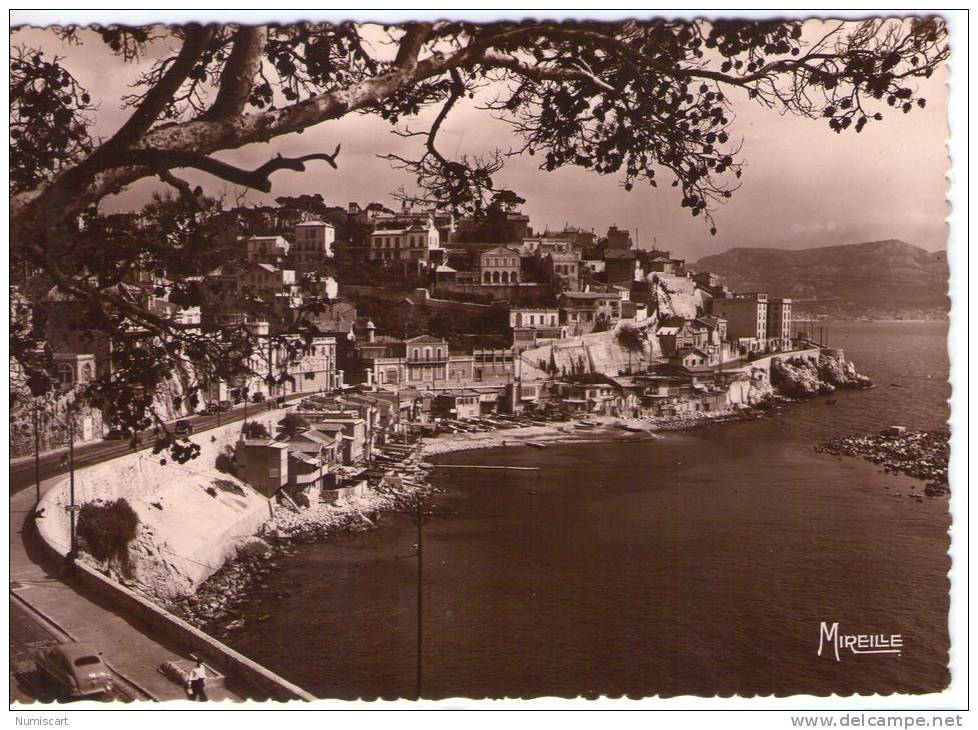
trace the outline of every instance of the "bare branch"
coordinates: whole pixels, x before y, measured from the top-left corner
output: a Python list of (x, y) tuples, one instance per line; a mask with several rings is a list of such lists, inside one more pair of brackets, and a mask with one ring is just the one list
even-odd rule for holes
[(270, 174), (285, 169), (301, 172), (305, 170), (305, 163), (315, 160), (324, 160), (337, 170), (336, 158), (341, 148), (338, 144), (333, 154), (315, 153), (296, 158), (285, 158), (280, 155), (253, 170), (244, 170), (206, 155), (190, 152), (150, 149), (137, 149), (106, 159), (105, 167), (139, 166), (151, 168), (158, 171), (183, 168), (196, 168), (236, 184), (266, 192), (271, 190)]

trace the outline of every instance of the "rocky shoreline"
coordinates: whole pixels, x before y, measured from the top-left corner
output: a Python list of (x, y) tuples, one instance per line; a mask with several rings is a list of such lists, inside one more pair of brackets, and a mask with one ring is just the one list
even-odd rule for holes
[(841, 456), (854, 456), (881, 465), (886, 472), (900, 473), (927, 482), (924, 493), (929, 496), (937, 496), (949, 493), (948, 466), (950, 453), (949, 444), (949, 431), (919, 431), (901, 432), (888, 429), (877, 434), (844, 436), (818, 444), (813, 448), (818, 452)]
[(820, 353), (817, 362), (801, 357), (774, 360), (771, 365), (771, 384), (777, 391), (786, 396), (801, 398), (812, 398), (833, 393), (838, 389), (866, 389), (874, 386), (873, 381), (857, 372), (853, 363), (845, 359), (841, 350), (827, 350)]
[[(413, 510), (418, 496), (429, 492), (430, 486), (425, 485), (403, 485), (396, 487), (372, 487), (366, 497), (352, 499), (340, 504), (322, 504), (296, 511), (281, 505), (276, 506), (273, 518), (263, 526), (262, 531), (240, 550), (237, 555), (204, 581), (192, 595), (171, 602), (165, 607), (184, 620), (218, 638), (227, 638), (245, 626), (246, 622), (239, 611), (244, 602), (269, 591), (265, 578), (277, 567), (279, 561), (296, 553), (293, 545), (321, 540), (330, 535), (374, 529), (384, 513)], [(274, 591), (273, 598), (287, 598), (290, 593), (286, 590)], [(263, 617), (257, 616), (250, 620), (261, 622)]]

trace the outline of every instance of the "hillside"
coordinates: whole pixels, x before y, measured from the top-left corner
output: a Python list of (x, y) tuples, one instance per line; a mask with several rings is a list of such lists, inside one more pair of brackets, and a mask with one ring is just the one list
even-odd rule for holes
[(946, 251), (930, 252), (899, 240), (880, 241), (797, 250), (766, 248), (733, 248), (723, 253), (705, 257), (690, 266), (695, 272), (711, 271), (721, 276), (729, 287), (738, 291), (763, 291), (770, 295), (802, 300), (794, 307), (799, 311), (836, 316), (861, 317), (936, 318), (945, 316), (948, 309), (947, 289), (948, 271)]

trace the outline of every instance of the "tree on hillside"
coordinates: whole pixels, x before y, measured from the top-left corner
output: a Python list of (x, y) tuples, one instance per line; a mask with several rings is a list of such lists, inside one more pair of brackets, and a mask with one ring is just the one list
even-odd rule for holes
[(629, 324), (624, 323), (619, 326), (614, 335), (616, 343), (629, 353), (629, 372), (631, 372), (631, 360), (633, 354), (641, 358), (645, 351), (646, 341), (644, 334), (639, 328)]
[[(123, 64), (163, 54), (123, 98), (95, 100), (77, 81), (67, 60), (24, 46), (14, 29), (10, 65), (10, 256), (13, 270), (33, 271), (90, 315), (91, 328), (111, 337), (115, 346), (112, 380), (99, 383), (99, 392), (128, 397), (133, 427), (145, 422), (150, 397), (179, 360), (248, 360), (247, 331), (238, 331), (231, 347), (223, 337), (203, 337), (191, 327), (124, 294), (89, 271), (115, 271), (129, 259), (129, 248), (116, 242), (96, 254), (90, 246), (79, 246), (80, 219), (107, 197), (144, 178), (154, 178), (173, 189), (188, 208), (207, 202), (176, 171), (192, 168), (225, 183), (268, 192), (277, 171), (342, 165), (341, 140), (321, 151), (297, 157), (274, 156), (254, 169), (241, 168), (214, 155), (292, 134), (352, 114), (378, 115), (419, 144), (417, 155), (393, 159), (415, 175), (419, 200), (480, 219), (495, 200), (511, 200), (495, 179), (508, 153), (534, 155), (546, 172), (570, 165), (620, 177), (624, 186), (670, 184), (682, 190), (682, 206), (711, 224), (715, 205), (732, 195), (742, 172), (730, 99), (741, 93), (777, 111), (821, 119), (836, 131), (859, 130), (891, 110), (906, 113), (926, 103), (914, 90), (914, 80), (929, 76), (947, 57), (946, 28), (939, 18), (840, 22), (823, 36), (805, 40), (800, 21), (639, 21), (562, 23), (547, 21), (477, 23), (442, 21), (364, 28), (351, 24), (120, 26), (52, 30), (73, 44), (105, 43)], [(453, 158), (440, 143), (439, 131), (457, 103), (480, 92), (491, 97), (484, 110), (513, 124), (514, 149)], [(50, 386), (44, 334), (36, 328), (11, 339), (11, 356), (37, 394)], [(130, 114), (115, 131), (98, 140), (89, 132), (100, 109), (115, 109), (121, 101)], [(158, 254), (194, 257), (176, 230)], [(438, 110), (427, 130), (403, 125), (429, 106)]]

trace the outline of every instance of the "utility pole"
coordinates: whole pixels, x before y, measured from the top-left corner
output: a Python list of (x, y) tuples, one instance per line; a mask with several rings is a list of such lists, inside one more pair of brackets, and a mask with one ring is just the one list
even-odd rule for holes
[(39, 437), (39, 414), (37, 404), (35, 400), (34, 407), (33, 418), (34, 440), (35, 452), (34, 456), (35, 468), (36, 494), (35, 504), (39, 503), (41, 498), (40, 489), (40, 472), (39, 449), (40, 438)]
[(416, 698), (419, 702), (422, 697), (423, 675), (423, 625), (422, 621), (423, 613), (423, 592), (422, 588), (423, 570), (423, 564), (422, 523), (423, 519), (422, 498), (419, 491), (416, 502), (417, 536), (417, 628), (416, 671)]
[(74, 451), (73, 445), (74, 441), (74, 416), (69, 408), (68, 414), (69, 418), (69, 459), (70, 481), (70, 503), (69, 507), (70, 521), (70, 549), (69, 554), (73, 560), (76, 553), (76, 515), (75, 492)]

